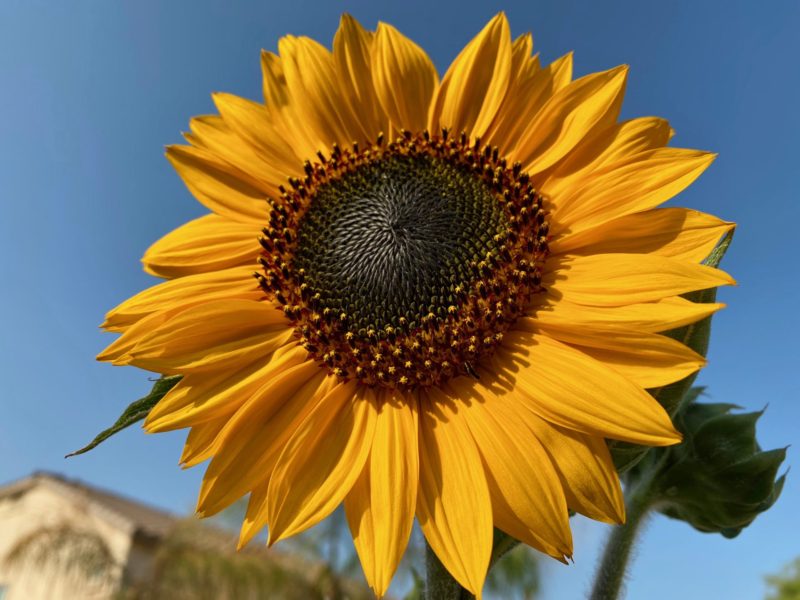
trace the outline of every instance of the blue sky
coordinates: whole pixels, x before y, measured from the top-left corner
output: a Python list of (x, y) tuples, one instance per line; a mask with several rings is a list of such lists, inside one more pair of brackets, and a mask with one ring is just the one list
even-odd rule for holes
[[(140, 270), (139, 256), (157, 237), (202, 212), (163, 157), (163, 145), (178, 142), (191, 116), (211, 112), (213, 90), (260, 98), (259, 49), (275, 50), (279, 36), (289, 33), (311, 36), (329, 45), (341, 12), (348, 11), (372, 29), (378, 20), (389, 21), (428, 50), (440, 71), (497, 10), (507, 10), (514, 35), (530, 30), (546, 63), (574, 48), (576, 75), (627, 63), (631, 66), (623, 117), (658, 115), (669, 119), (677, 133), (673, 144), (720, 152), (717, 162), (675, 204), (694, 207), (740, 224), (724, 265), (740, 282), (720, 295), (730, 306), (716, 317), (709, 365), (699, 378), (715, 401), (733, 402), (751, 410), (770, 405), (759, 424), (759, 439), (767, 449), (798, 442), (800, 431), (796, 305), (799, 294), (797, 252), (800, 81), (796, 62), (800, 52), (800, 4), (788, 0), (765, 3), (727, 1), (679, 3), (627, 1), (454, 2), (313, 2), (149, 1), (132, 2), (5, 0), (0, 4), (0, 242), (4, 259), (0, 263), (2, 335), (0, 339), (0, 483), (42, 468), (60, 471), (182, 513), (192, 506), (202, 471), (177, 468), (182, 435), (147, 436), (135, 427), (86, 456), (64, 461), (62, 457), (115, 419), (127, 403), (148, 390), (147, 373), (95, 363), (94, 357), (112, 338), (96, 329), (106, 310), (154, 281)], [(774, 571), (800, 553), (795, 533), (800, 530), (800, 484), (794, 472), (778, 505), (733, 541), (696, 532), (681, 523), (654, 518), (640, 547), (629, 584), (629, 598), (756, 598), (763, 594), (762, 574)], [(604, 527), (576, 519), (576, 566), (546, 566), (545, 598), (581, 598), (588, 586)]]

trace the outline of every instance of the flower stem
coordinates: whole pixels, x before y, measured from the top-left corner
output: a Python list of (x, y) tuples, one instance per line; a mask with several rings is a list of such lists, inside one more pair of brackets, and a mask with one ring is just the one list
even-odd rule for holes
[(650, 494), (650, 488), (651, 478), (642, 481), (631, 491), (626, 500), (626, 521), (624, 525), (614, 527), (609, 537), (603, 552), (602, 561), (597, 571), (590, 599), (595, 600), (617, 600), (621, 594), (628, 564), (637, 535), (641, 526), (644, 522), (652, 505)]
[(465, 589), (455, 580), (441, 563), (430, 546), (426, 542), (425, 546), (426, 550), (426, 584), (424, 596), (425, 600), (470, 600), (475, 597)]

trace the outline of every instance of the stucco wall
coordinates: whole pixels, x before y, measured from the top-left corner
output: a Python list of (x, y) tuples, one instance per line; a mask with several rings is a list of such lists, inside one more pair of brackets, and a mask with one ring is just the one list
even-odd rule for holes
[[(0, 584), (7, 587), (5, 600), (101, 600), (112, 597), (118, 586), (121, 571), (128, 558), (131, 542), (131, 527), (129, 523), (82, 497), (44, 479), (20, 495), (0, 499)], [(68, 527), (72, 530), (89, 532), (96, 535), (105, 545), (116, 568), (102, 570), (97, 568), (94, 576), (87, 574), (85, 569), (75, 568), (69, 569), (64, 566), (66, 550), (57, 553), (58, 544), (47, 544), (39, 547), (48, 548), (49, 560), (39, 561), (29, 555), (41, 556), (37, 549), (22, 560), (9, 562), (8, 557), (10, 552), (33, 533), (47, 528), (52, 532), (66, 529)], [(50, 539), (64, 539), (56, 536), (51, 533)]]

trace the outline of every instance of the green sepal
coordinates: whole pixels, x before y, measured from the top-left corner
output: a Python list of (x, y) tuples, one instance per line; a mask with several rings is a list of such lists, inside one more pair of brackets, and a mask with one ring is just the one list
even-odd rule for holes
[(87, 445), (65, 456), (67, 458), (88, 452), (113, 435), (133, 424), (145, 418), (153, 407), (181, 380), (182, 376), (178, 375), (164, 376), (156, 380), (150, 392), (144, 397), (130, 404), (111, 427), (102, 431)]
[[(699, 321), (662, 334), (677, 340), (704, 357), (707, 354), (711, 330), (711, 315)], [(696, 372), (679, 381), (661, 387), (648, 390), (651, 395), (663, 406), (670, 416), (674, 416), (682, 403), (686, 402), (688, 394), (698, 374)], [(649, 448), (629, 443), (612, 441), (609, 445), (616, 468), (619, 473), (624, 473), (641, 460)], [(725, 235), (717, 246), (703, 262), (705, 266), (718, 267), (733, 238), (733, 230)], [(686, 294), (682, 297), (696, 303), (713, 303), (716, 299), (716, 287)]]
[(506, 554), (520, 544), (520, 541), (514, 538), (508, 534), (496, 528), (493, 530), (493, 546), (490, 561), (490, 568)]
[(653, 508), (672, 518), (684, 521), (701, 531), (719, 533), (726, 537), (735, 537), (760, 514), (772, 506), (781, 492), (786, 475), (776, 478), (777, 472), (786, 455), (786, 448), (762, 451), (756, 440), (756, 423), (764, 412), (734, 413), (735, 404), (697, 403), (693, 401), (683, 405), (674, 419), (676, 427), (684, 434), (684, 442), (675, 446), (656, 449), (643, 461), (629, 473), (628, 480), (634, 482), (648, 474), (648, 470), (656, 469), (650, 488), (650, 498)]

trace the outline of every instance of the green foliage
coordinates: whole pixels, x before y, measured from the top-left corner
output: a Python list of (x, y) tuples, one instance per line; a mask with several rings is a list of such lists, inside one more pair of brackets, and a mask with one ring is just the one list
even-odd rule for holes
[(88, 452), (113, 435), (135, 423), (146, 418), (150, 411), (181, 379), (181, 375), (163, 376), (156, 380), (150, 392), (144, 397), (130, 404), (111, 427), (99, 433), (89, 444), (78, 450), (66, 455), (67, 458)]
[(646, 478), (651, 480), (649, 498), (653, 508), (672, 518), (685, 521), (700, 531), (719, 533), (726, 537), (735, 537), (761, 513), (770, 508), (779, 497), (786, 475), (774, 479), (785, 456), (785, 449), (762, 451), (756, 439), (756, 423), (763, 411), (747, 413), (734, 413), (735, 405), (718, 403), (696, 403), (702, 388), (694, 388), (674, 417), (675, 426), (684, 434), (684, 442), (675, 446), (655, 449), (628, 474), (628, 481), (633, 484)]
[(329, 570), (323, 565), (309, 563), (280, 553), (270, 552), (260, 548), (254, 551), (235, 552), (234, 538), (221, 530), (211, 530), (188, 518), (177, 527), (162, 543), (155, 556), (154, 575), (143, 587), (126, 589), (122, 597), (128, 600), (160, 599), (181, 600), (256, 600), (269, 597), (279, 597), (288, 600), (310, 600), (328, 598), (367, 598), (367, 591), (364, 587), (359, 594), (345, 593), (342, 582), (331, 576)]
[(767, 600), (800, 600), (800, 558), (797, 558), (790, 564), (786, 566), (780, 574), (771, 575), (764, 578), (770, 590)]
[(538, 593), (540, 586), (539, 562), (536, 551), (526, 545), (520, 544), (501, 557), (489, 572), (486, 583), (486, 591), (492, 592), (498, 597), (507, 599), (532, 600)]
[[(353, 542), (343, 507), (339, 506), (331, 515), (315, 526), (299, 534), (281, 541), (271, 552), (290, 557), (309, 565), (317, 565), (319, 572), (315, 579), (316, 589), (327, 590), (325, 598), (343, 597), (352, 598), (373, 598), (367, 586)], [(247, 500), (241, 499), (216, 516), (209, 519), (210, 523), (231, 532), (238, 531), (246, 512)], [(412, 539), (394, 581), (412, 577), (408, 566), (414, 562), (421, 549), (416, 541)], [(266, 537), (264, 532), (250, 543), (244, 551), (264, 551)]]
[(306, 557), (311, 560), (328, 565), (332, 573), (348, 578), (357, 578), (363, 580), (363, 575), (346, 518), (343, 506), (341, 506), (328, 517), (314, 527), (300, 534), (289, 538), (281, 542), (281, 546), (287, 551), (296, 555)]
[[(702, 320), (674, 330), (663, 333), (684, 344), (702, 356), (706, 356), (708, 350), (711, 328), (711, 315)], [(673, 417), (698, 376), (696, 372), (681, 380), (659, 388), (648, 390), (651, 394), (667, 411)], [(624, 442), (611, 441), (609, 445), (618, 472), (623, 473), (634, 466), (648, 452), (648, 448)], [(734, 232), (730, 231), (703, 263), (708, 266), (718, 267), (732, 240)], [(686, 299), (696, 303), (713, 303), (716, 299), (716, 287), (705, 290), (701, 290), (684, 295)]]

